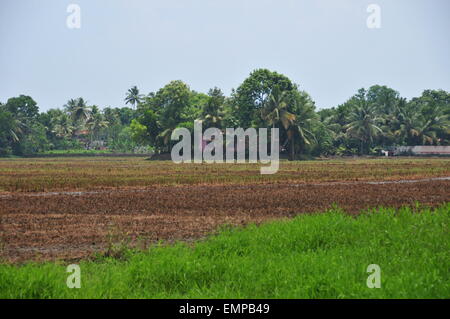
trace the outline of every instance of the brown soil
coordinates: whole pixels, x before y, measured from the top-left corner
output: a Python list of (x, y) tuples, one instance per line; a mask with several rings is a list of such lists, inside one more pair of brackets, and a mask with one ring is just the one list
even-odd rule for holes
[(449, 200), (450, 179), (414, 182), (381, 184), (360, 182), (353, 183), (277, 184), (261, 184), (236, 186), (216, 185), (174, 186), (156, 186), (138, 189), (120, 189), (96, 192), (34, 194), (20, 193), (11, 193), (0, 197), (0, 256), (12, 262), (31, 260), (77, 259), (88, 257), (95, 251), (103, 250), (111, 240), (109, 235), (116, 234), (115, 238), (130, 238), (134, 244), (144, 246), (159, 240), (171, 241), (201, 238), (214, 231), (222, 224), (243, 225), (251, 222), (258, 223), (273, 219), (290, 217), (303, 213), (312, 213), (326, 210), (335, 204), (352, 214), (356, 214), (362, 209), (379, 206), (389, 206), (396, 207), (413, 204), (417, 201), (424, 205), (435, 206)]

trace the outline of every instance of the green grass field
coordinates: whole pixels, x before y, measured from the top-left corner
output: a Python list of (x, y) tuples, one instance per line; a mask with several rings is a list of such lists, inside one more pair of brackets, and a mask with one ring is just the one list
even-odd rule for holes
[[(0, 264), (0, 298), (450, 298), (450, 239), (449, 232), (450, 202), (434, 210), (417, 207), (413, 209), (405, 208), (398, 210), (382, 208), (353, 217), (336, 210), (320, 214), (298, 216), (294, 219), (275, 221), (259, 226), (251, 225), (245, 228), (223, 228), (219, 234), (193, 244), (160, 245), (145, 251), (129, 250), (122, 247), (115, 247), (116, 257), (99, 257), (94, 260), (80, 262), (81, 274), (81, 288), (68, 289), (66, 285), (68, 263), (31, 263), (19, 266)], [(381, 269), (381, 288), (368, 288), (366, 282), (369, 275), (367, 268), (369, 264), (378, 264)]]

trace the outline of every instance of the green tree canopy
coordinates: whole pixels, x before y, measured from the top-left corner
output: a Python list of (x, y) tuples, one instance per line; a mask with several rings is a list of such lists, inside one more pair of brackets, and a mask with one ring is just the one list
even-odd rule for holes
[(237, 120), (240, 127), (247, 128), (253, 126), (261, 126), (261, 120), (260, 111), (264, 106), (275, 87), (277, 87), (281, 91), (291, 91), (295, 89), (295, 86), (289, 78), (281, 74), (264, 69), (257, 69), (251, 73), (249, 77), (237, 88), (233, 97), (234, 99), (234, 115)]

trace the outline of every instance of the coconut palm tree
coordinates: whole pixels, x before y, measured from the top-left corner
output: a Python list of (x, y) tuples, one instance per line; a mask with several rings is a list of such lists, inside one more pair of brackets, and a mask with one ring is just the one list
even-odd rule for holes
[(139, 89), (136, 87), (138, 86), (132, 86), (127, 92), (125, 99), (126, 104), (131, 104), (135, 109), (140, 102), (142, 98), (142, 96), (139, 92)]
[(294, 122), (297, 116), (288, 111), (289, 102), (288, 95), (288, 91), (280, 91), (278, 87), (275, 87), (272, 92), (269, 96), (265, 104), (261, 110), (261, 115), (264, 120), (270, 125), (274, 128), (277, 124), (281, 123), (286, 131)]
[(86, 122), (86, 128), (90, 131), (91, 143), (95, 137), (97, 137), (101, 129), (106, 128), (108, 127), (109, 123), (108, 121), (104, 120), (104, 119), (101, 113), (97, 112), (96, 111)]
[(28, 126), (22, 120), (17, 118), (13, 118), (8, 133), (10, 137), (10, 139), (14, 142), (19, 142), (21, 139), (21, 137), (25, 132), (28, 128)]
[(414, 103), (402, 103), (397, 109), (398, 120), (400, 124), (397, 130), (395, 130), (394, 134), (401, 137), (408, 145), (435, 144), (439, 143), (437, 136), (439, 131), (445, 131), (449, 129), (449, 124), (448, 115), (444, 114), (441, 108), (436, 108), (429, 110), (424, 114), (421, 110), (420, 106)]
[(0, 119), (3, 121), (0, 124), (0, 135), (6, 140), (13, 143), (17, 143), (21, 141), (22, 137), (30, 132), (31, 124), (28, 118), (23, 114), (15, 114), (6, 109), (6, 105), (2, 105), (0, 102)]
[(81, 125), (89, 118), (90, 114), (90, 109), (87, 105), (85, 100), (81, 97), (80, 97), (76, 99), (70, 99), (65, 106), (66, 111), (68, 112), (72, 119), (74, 123), (77, 123)]
[(223, 119), (223, 106), (225, 98), (222, 92), (219, 88), (215, 87), (215, 88), (209, 90), (208, 94), (209, 96), (208, 100), (202, 110), (201, 118), (203, 122), (205, 129), (211, 127), (216, 127), (221, 128), (221, 124)]
[(75, 127), (73, 126), (71, 121), (69, 117), (65, 114), (64, 114), (54, 119), (53, 128), (52, 132), (57, 136), (60, 137), (71, 137), (75, 131)]
[[(283, 145), (289, 144), (289, 159), (294, 161), (295, 155), (295, 147), (296, 143), (309, 144), (315, 139), (314, 135), (309, 129), (314, 116), (314, 108), (313, 103), (306, 93), (299, 91), (294, 93), (294, 97), (290, 97), (288, 91), (280, 91), (278, 87), (275, 87), (269, 96), (261, 111), (262, 118), (267, 121), (268, 124), (274, 127), (279, 123), (286, 132), (287, 138)], [(290, 109), (295, 110), (295, 113), (290, 111)]]
[[(291, 142), (290, 153), (290, 158), (292, 161), (295, 157), (295, 140), (301, 145), (309, 145), (317, 139), (311, 129), (313, 125), (315, 118), (314, 107), (311, 100), (308, 96), (303, 96), (303, 92), (300, 92), (301, 103), (300, 107), (297, 107), (298, 111), (296, 113), (295, 121), (289, 128), (287, 132), (288, 138)], [(298, 102), (294, 103), (298, 105)]]
[(409, 145), (417, 144), (417, 137), (419, 134), (420, 128), (422, 124), (421, 114), (416, 107), (411, 107), (411, 105), (405, 102), (399, 104), (396, 109), (396, 116), (399, 123), (398, 128), (394, 131), (394, 135), (398, 136)]
[(408, 127), (409, 129), (408, 139), (414, 144), (423, 144), (421, 145), (430, 144), (438, 144), (438, 140), (437, 135), (438, 131), (443, 130), (448, 130), (449, 127), (448, 116), (440, 114), (437, 112), (430, 117), (426, 119), (416, 118), (413, 126)]
[(171, 144), (171, 138), (172, 132), (177, 128), (175, 127), (170, 127), (163, 130), (163, 131), (156, 136), (156, 140), (161, 144), (159, 145), (163, 145), (163, 147), (167, 147), (167, 152), (170, 152)]
[[(439, 131), (443, 131), (450, 132), (450, 126), (449, 115), (443, 113), (443, 110), (436, 108), (432, 113), (427, 115), (427, 119), (421, 130), (422, 135), (418, 135), (424, 137), (426, 136), (425, 140), (431, 144), (438, 144), (439, 142), (437, 136)], [(424, 138), (421, 139), (424, 141)]]
[(360, 153), (363, 154), (367, 151), (376, 136), (383, 133), (382, 129), (377, 125), (382, 119), (377, 115), (373, 106), (365, 101), (360, 101), (363, 102), (355, 106), (352, 112), (349, 117), (350, 123), (344, 126), (347, 136), (355, 138), (360, 141)]
[(293, 160), (294, 148), (294, 143), (295, 135), (292, 130), (288, 130), (294, 123), (297, 117), (292, 113), (288, 111), (289, 102), (288, 91), (280, 91), (278, 87), (275, 87), (272, 91), (267, 100), (261, 109), (261, 116), (268, 124), (274, 128), (280, 124), (286, 130), (287, 134), (287, 138), (284, 144), (285, 146), (290, 140), (290, 160)]

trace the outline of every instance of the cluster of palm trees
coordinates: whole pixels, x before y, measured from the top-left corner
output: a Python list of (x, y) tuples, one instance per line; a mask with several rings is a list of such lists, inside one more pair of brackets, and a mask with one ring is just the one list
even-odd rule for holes
[[(384, 86), (373, 86), (367, 90), (361, 89), (345, 103), (335, 108), (316, 111), (314, 103), (307, 93), (297, 89), (282, 90), (278, 85), (274, 85), (263, 99), (251, 117), (251, 121), (255, 127), (276, 127), (280, 128), (281, 151), (287, 151), (289, 159), (294, 160), (298, 154), (333, 155), (380, 154), (381, 149), (399, 145), (449, 145), (449, 129), (450, 95), (444, 91), (425, 91), (423, 96), (408, 101), (400, 97), (397, 92)], [(192, 119), (202, 119), (204, 129), (211, 127), (223, 128), (240, 126), (240, 122), (233, 117), (235, 97), (225, 97), (218, 87), (210, 90), (200, 106), (193, 105), (189, 110), (193, 112)], [(159, 123), (166, 119), (158, 119), (153, 126), (156, 128), (155, 141), (160, 140), (164, 150), (170, 147), (170, 134), (178, 126), (187, 124), (173, 121), (171, 126), (165, 127)], [(128, 92), (126, 102), (135, 105), (141, 104), (143, 111), (147, 107), (137, 88), (133, 87)], [(159, 111), (160, 106), (157, 101), (152, 107), (157, 115)], [(158, 93), (148, 96), (147, 100), (152, 100)], [(169, 91), (163, 94), (172, 101)], [(184, 109), (178, 111), (183, 114)]]
[(383, 132), (381, 128), (378, 125), (382, 119), (376, 112), (375, 106), (364, 101), (354, 107), (352, 112), (349, 117), (349, 123), (344, 126), (345, 132), (348, 137), (357, 139), (360, 143), (360, 153), (362, 154), (366, 152), (365, 147), (373, 144), (375, 137)]
[(371, 98), (371, 91), (394, 91), (386, 87), (374, 86), (367, 91), (362, 88), (357, 94), (344, 104), (335, 109), (320, 111), (323, 121), (332, 134), (335, 145), (340, 144), (343, 148), (351, 149), (352, 144), (358, 143), (359, 154), (368, 154), (377, 148), (383, 148), (400, 145), (448, 145), (450, 134), (449, 118), (450, 108), (450, 94), (441, 90), (436, 91), (426, 90), (421, 97), (415, 98), (410, 101), (395, 95), (388, 101), (381, 99)]
[[(206, 94), (193, 91), (182, 81), (172, 81), (155, 93), (143, 96), (135, 85), (126, 92), (125, 100), (132, 108), (106, 108), (101, 111), (96, 105), (89, 106), (83, 98), (70, 99), (62, 109), (51, 109), (41, 114), (31, 97), (23, 96), (9, 99), (7, 103), (0, 106), (0, 123), (2, 127), (0, 134), (0, 154), (16, 149), (18, 154), (27, 148), (33, 150), (63, 147), (79, 147), (79, 141), (107, 140), (111, 144), (120, 139), (120, 145), (149, 145), (157, 150), (170, 150), (170, 135), (175, 128), (192, 126), (195, 119), (203, 120), (203, 129), (214, 127), (221, 129), (228, 127), (243, 127), (250, 122), (253, 127), (276, 127), (280, 129), (281, 149), (288, 154), (289, 159), (295, 159), (298, 154), (329, 155), (373, 154), (386, 147), (400, 145), (450, 145), (450, 94), (442, 90), (427, 90), (419, 97), (407, 100), (388, 87), (375, 85), (366, 90), (361, 89), (345, 103), (335, 108), (316, 111), (314, 103), (310, 96), (295, 85), (278, 85), (287, 79), (277, 74), (273, 75), (263, 70), (245, 84), (245, 90), (235, 91), (227, 98), (217, 86)], [(21, 150), (20, 143), (25, 139), (29, 145)], [(28, 147), (32, 143), (49, 145), (45, 146)], [(247, 103), (246, 108), (242, 108), (242, 103)], [(267, 76), (261, 80), (260, 74)]]
[[(64, 105), (64, 112), (56, 112), (56, 113), (53, 119), (53, 127), (52, 132), (56, 134), (56, 136), (63, 138), (71, 138), (82, 134), (87, 131), (91, 141), (98, 137), (98, 133), (103, 129), (108, 127), (110, 123), (105, 118), (96, 105), (88, 106), (86, 100), (81, 97), (70, 100)], [(126, 104), (131, 104), (135, 110), (141, 100), (142, 96), (135, 85), (128, 90), (125, 100)]]
[[(289, 159), (293, 160), (295, 157), (296, 143), (310, 145), (313, 140), (315, 140), (315, 136), (311, 129), (311, 124), (316, 118), (314, 112), (314, 105), (307, 95), (299, 91), (301, 99), (293, 99), (289, 97), (290, 92), (286, 91), (282, 91), (276, 86), (261, 107), (261, 118), (270, 126), (274, 128), (277, 127), (284, 129), (286, 136), (285, 140), (283, 144), (283, 150), (289, 142)], [(297, 114), (294, 114), (291, 110), (298, 110)]]
[(416, 105), (413, 103), (408, 104), (403, 102), (397, 109), (398, 118), (397, 116), (398, 125), (397, 123), (397, 129), (393, 131), (393, 134), (400, 137), (400, 139), (404, 139), (409, 145), (422, 144), (436, 144), (442, 141), (437, 133), (442, 132), (448, 132), (449, 128), (449, 115), (444, 113), (444, 109), (438, 108), (431, 109), (428, 114), (424, 115), (417, 111)]
[[(302, 146), (309, 145), (316, 141), (312, 128), (319, 118), (314, 111), (314, 104), (307, 93), (300, 91), (283, 91), (276, 85), (267, 97), (263, 99), (253, 121), (256, 126), (264, 126), (281, 129), (282, 150), (288, 150), (289, 159), (294, 159), (297, 152), (302, 152), (304, 151)], [(208, 91), (209, 98), (203, 108), (199, 119), (203, 120), (203, 128), (215, 127), (220, 128), (239, 126), (239, 123), (229, 114), (233, 104), (233, 100), (225, 98), (220, 89), (215, 88)]]
[(76, 99), (70, 99), (64, 106), (65, 112), (60, 112), (60, 114), (54, 118), (53, 132), (59, 137), (64, 137), (68, 138), (80, 135), (84, 132), (88, 131), (91, 141), (95, 139), (101, 129), (108, 127), (109, 122), (105, 120), (102, 114), (97, 106), (88, 106), (85, 100), (81, 97)]
[[(74, 99), (70, 99), (64, 106), (65, 113), (62, 112), (54, 118), (53, 132), (59, 137), (73, 137), (74, 135), (78, 135), (84, 131), (88, 131), (90, 136), (91, 141), (97, 137), (99, 132), (110, 124), (104, 117), (97, 105), (88, 106), (87, 102), (81, 97)], [(143, 95), (139, 93), (138, 87), (134, 86), (128, 90), (125, 100), (126, 104), (131, 104), (135, 110), (142, 99)]]

